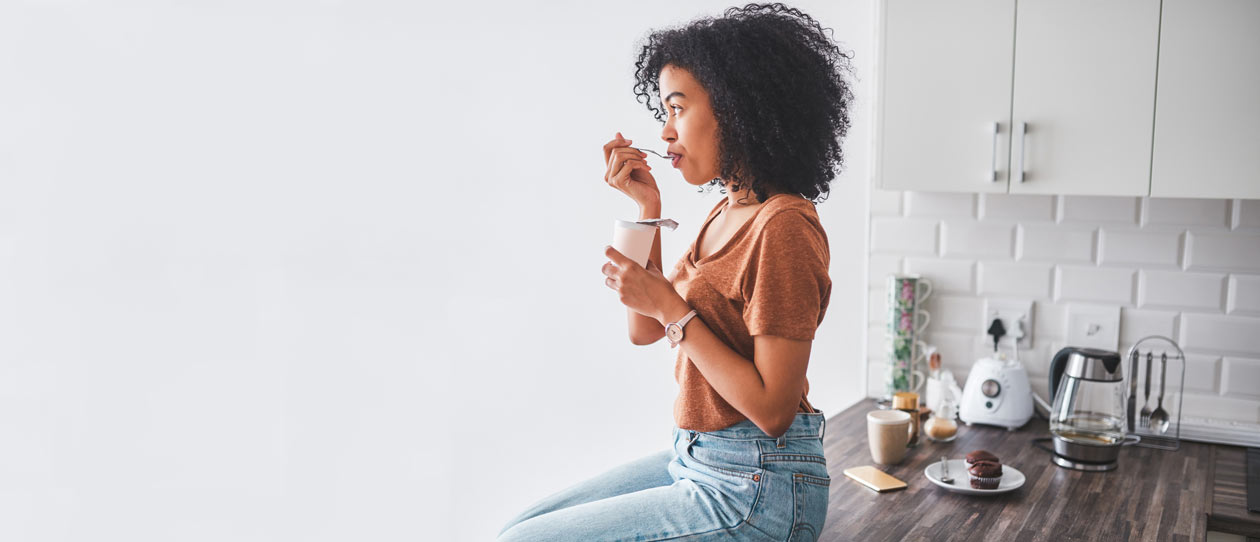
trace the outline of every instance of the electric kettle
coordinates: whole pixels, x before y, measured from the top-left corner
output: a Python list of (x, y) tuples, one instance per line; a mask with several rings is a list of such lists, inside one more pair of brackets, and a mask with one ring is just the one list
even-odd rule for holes
[(1049, 372), (1049, 389), (1053, 399), (1049, 425), (1054, 447), (1053, 462), (1062, 467), (1090, 471), (1106, 471), (1116, 468), (1120, 447), (1126, 441), (1124, 424), (1125, 404), (1121, 357), (1117, 352), (1092, 348), (1066, 347), (1059, 351), (1051, 361)]

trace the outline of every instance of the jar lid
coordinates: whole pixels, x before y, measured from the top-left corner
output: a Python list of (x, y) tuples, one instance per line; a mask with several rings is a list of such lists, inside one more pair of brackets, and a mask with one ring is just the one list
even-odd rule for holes
[(893, 395), (892, 408), (897, 409), (908, 409), (917, 410), (918, 408), (919, 396), (916, 392), (898, 392)]

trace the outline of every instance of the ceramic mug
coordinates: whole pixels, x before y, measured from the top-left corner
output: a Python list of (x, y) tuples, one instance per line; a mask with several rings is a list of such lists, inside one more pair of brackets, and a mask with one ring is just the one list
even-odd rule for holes
[(884, 465), (893, 465), (901, 462), (907, 454), (908, 444), (915, 429), (909, 413), (901, 410), (878, 410), (867, 413), (868, 440), (872, 459), (877, 463)]
[(918, 322), (920, 316), (922, 316), (922, 323), (916, 323), (914, 326), (914, 330), (915, 336), (922, 336), (926, 328), (930, 321), (931, 317), (930, 313), (925, 310), (918, 310), (913, 317), (914, 321)]
[(926, 382), (926, 374), (914, 369), (925, 360), (926, 343), (921, 340), (913, 340), (895, 336), (886, 336), (886, 341), (889, 346), (888, 357), (888, 366), (885, 379), (885, 395), (890, 398), (894, 393), (907, 391), (918, 392)]

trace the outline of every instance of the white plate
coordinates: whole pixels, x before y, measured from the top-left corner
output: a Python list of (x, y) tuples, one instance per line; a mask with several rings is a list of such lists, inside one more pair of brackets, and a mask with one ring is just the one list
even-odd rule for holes
[(1002, 464), (1002, 476), (997, 489), (978, 489), (970, 487), (970, 480), (965, 460), (961, 459), (948, 460), (948, 470), (953, 481), (950, 485), (940, 480), (942, 466), (939, 460), (932, 463), (924, 469), (924, 473), (927, 478), (936, 485), (955, 492), (974, 495), (985, 495), (1005, 493), (1021, 487), (1025, 482), (1025, 475), (1015, 468)]

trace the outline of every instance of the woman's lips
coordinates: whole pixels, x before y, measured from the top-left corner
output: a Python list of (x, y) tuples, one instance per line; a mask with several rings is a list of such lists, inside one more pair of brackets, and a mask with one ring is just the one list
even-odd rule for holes
[(682, 156), (677, 154), (673, 154), (671, 162), (673, 167), (678, 168), (678, 165), (682, 157)]

